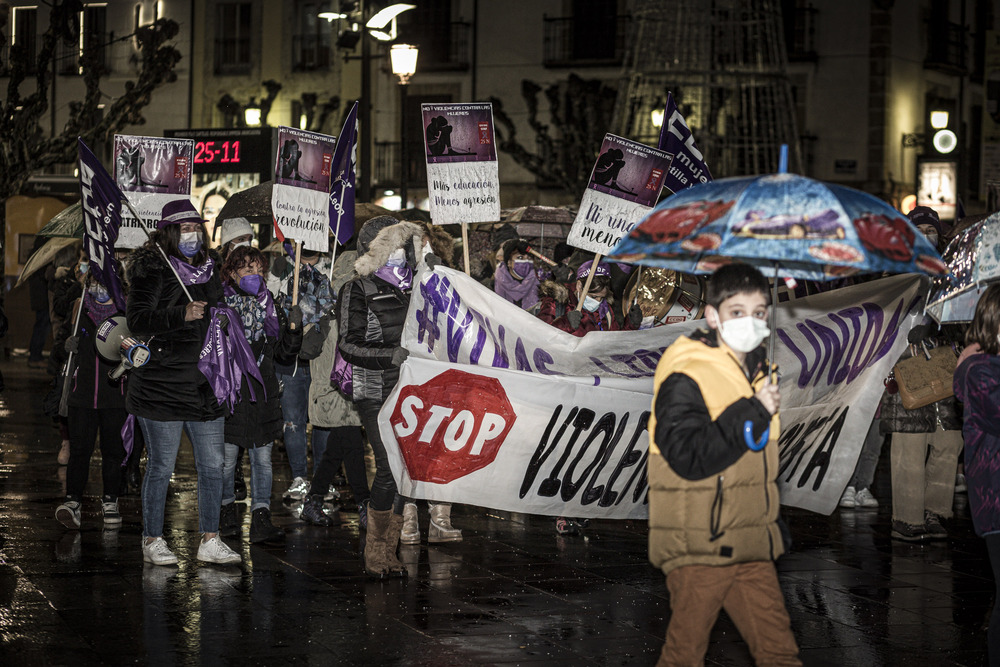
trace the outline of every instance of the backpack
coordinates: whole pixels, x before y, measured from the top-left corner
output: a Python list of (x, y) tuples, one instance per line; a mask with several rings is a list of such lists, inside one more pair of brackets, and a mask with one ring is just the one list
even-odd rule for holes
[[(339, 346), (339, 341), (338, 339), (331, 376), (331, 384), (349, 400), (353, 400), (353, 366), (343, 358)], [(377, 293), (377, 289), (371, 280), (362, 280), (361, 284), (363, 288), (366, 301), (372, 296)], [(339, 333), (343, 331), (343, 327), (339, 327)]]

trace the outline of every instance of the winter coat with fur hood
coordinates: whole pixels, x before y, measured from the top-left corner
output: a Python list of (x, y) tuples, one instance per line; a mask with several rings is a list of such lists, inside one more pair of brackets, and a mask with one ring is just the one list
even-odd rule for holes
[[(131, 371), (127, 393), (126, 406), (130, 414), (157, 421), (211, 421), (223, 415), (223, 410), (216, 399), (208, 381), (197, 366), (210, 321), (210, 311), (222, 298), (222, 286), (216, 271), (206, 283), (188, 285), (193, 300), (207, 302), (203, 319), (185, 322), (184, 313), (188, 302), (178, 281), (157, 250), (147, 245), (135, 250), (129, 268), (129, 290), (126, 313), (129, 329), (134, 336), (149, 340), (150, 358), (145, 365)], [(212, 252), (213, 260), (218, 264), (218, 257)]]
[(355, 264), (356, 278), (345, 284), (339, 295), (337, 308), (340, 337), (338, 344), (342, 357), (353, 366), (353, 400), (383, 402), (398, 381), (399, 369), (392, 361), (393, 352), (399, 347), (410, 297), (410, 290), (402, 290), (375, 275), (375, 271), (384, 266), (393, 250), (407, 247), (407, 255), (412, 258), (412, 245), (416, 236), (417, 247), (422, 247), (423, 230), (415, 223), (399, 222), (381, 229), (366, 249), (359, 240), (359, 257)]
[[(565, 314), (575, 309), (578, 301), (575, 295), (567, 287), (550, 280), (542, 283), (539, 289), (540, 303), (537, 315), (540, 319), (565, 332), (581, 337), (592, 331), (612, 331), (627, 330), (632, 328), (626, 319), (625, 326), (617, 320), (614, 308), (610, 308), (603, 322), (597, 311), (582, 310), (580, 324), (578, 328), (573, 328)], [(609, 294), (608, 299), (609, 306), (613, 305), (613, 301)]]

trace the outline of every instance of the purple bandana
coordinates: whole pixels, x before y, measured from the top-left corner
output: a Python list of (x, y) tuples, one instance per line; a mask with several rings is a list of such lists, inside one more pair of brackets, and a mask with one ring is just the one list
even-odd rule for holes
[(510, 274), (506, 262), (501, 262), (497, 268), (495, 276), (494, 291), (505, 299), (513, 303), (521, 302), (520, 307), (525, 310), (532, 308), (539, 300), (538, 291), (539, 281), (536, 273), (533, 269), (526, 278), (519, 280)]
[(194, 266), (182, 260), (171, 255), (168, 259), (180, 277), (184, 285), (203, 284), (209, 281), (212, 276), (214, 265), (214, 261), (210, 256), (205, 263), (199, 266)]
[[(225, 313), (231, 323), (239, 320), (239, 315), (229, 307), (222, 306), (211, 308), (211, 320), (204, 345), (201, 351), (197, 367), (208, 380), (220, 405), (227, 405), (231, 414), (241, 397), (241, 387), (244, 376), (254, 377), (263, 387), (264, 383), (254, 356), (244, 335), (242, 327), (230, 326), (223, 330), (218, 315)], [(256, 403), (257, 399), (252, 385), (247, 382), (251, 400)]]
[(401, 290), (405, 290), (410, 288), (412, 284), (413, 274), (412, 270), (408, 266), (396, 267), (385, 265), (375, 271), (374, 275), (379, 277)]
[(88, 316), (95, 324), (99, 324), (109, 317), (113, 316), (118, 312), (118, 308), (113, 300), (105, 304), (98, 303), (89, 290), (85, 290), (83, 297), (83, 305), (85, 308)]
[[(263, 280), (262, 280), (258, 292), (255, 296), (259, 307), (263, 309), (264, 315), (263, 330), (266, 335), (276, 339), (279, 335), (279, 324), (273, 299)], [(227, 281), (224, 286), (224, 296), (228, 302), (231, 299), (242, 297), (247, 293), (238, 290), (233, 286), (231, 282)], [(249, 323), (244, 322), (244, 329), (247, 329)], [(248, 295), (252, 297), (255, 295)]]

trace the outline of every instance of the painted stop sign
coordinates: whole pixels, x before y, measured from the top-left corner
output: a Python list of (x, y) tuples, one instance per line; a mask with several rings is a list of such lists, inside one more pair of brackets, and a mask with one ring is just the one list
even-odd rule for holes
[(407, 386), (401, 391), (389, 421), (399, 444), (409, 476), (416, 481), (447, 483), (483, 468), (494, 461), (501, 445), (514, 424), (516, 417), (500, 381), (496, 379), (452, 369), (440, 374), (423, 384)]

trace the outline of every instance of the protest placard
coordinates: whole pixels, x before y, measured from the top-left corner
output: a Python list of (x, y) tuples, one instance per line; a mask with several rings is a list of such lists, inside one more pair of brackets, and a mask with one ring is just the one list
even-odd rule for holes
[(167, 202), (190, 197), (194, 149), (194, 141), (189, 139), (174, 139), (116, 134), (114, 138), (114, 180), (141, 218), (141, 222), (135, 218), (127, 208), (122, 208), (122, 222), (116, 245), (120, 248), (137, 248), (147, 241), (147, 234), (140, 228), (140, 223), (150, 232), (154, 231), (164, 206)]
[(324, 252), (328, 251), (331, 166), (336, 142), (335, 137), (288, 127), (278, 127), (277, 154), (272, 191), (272, 210), (277, 224), (284, 237), (301, 242), (306, 249)]

